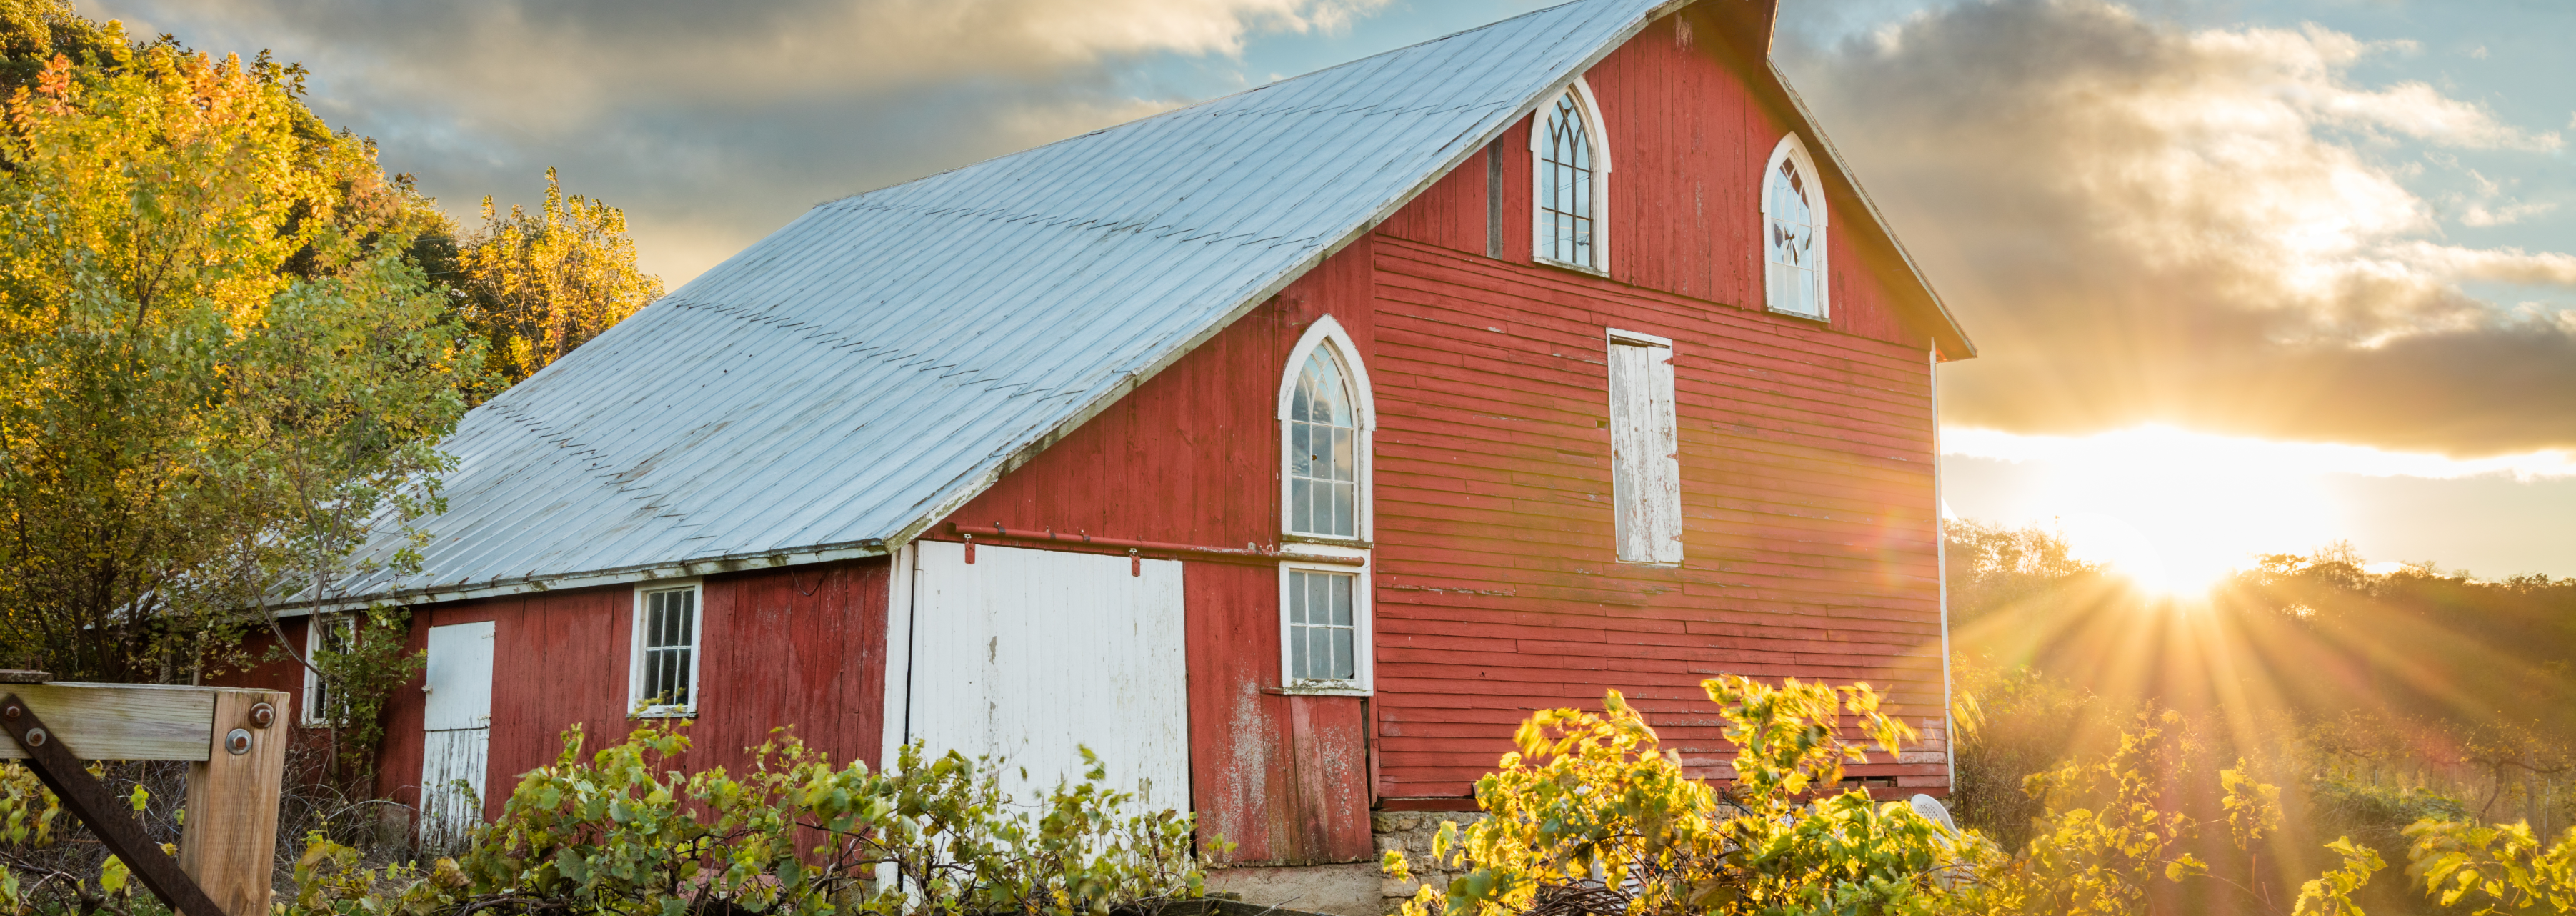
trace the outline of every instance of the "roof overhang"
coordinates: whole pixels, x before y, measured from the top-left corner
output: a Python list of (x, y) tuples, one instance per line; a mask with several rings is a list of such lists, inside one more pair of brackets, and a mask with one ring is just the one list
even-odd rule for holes
[(418, 605), (466, 601), (587, 588), (633, 584), (851, 560), (887, 555), (891, 549), (879, 540), (840, 545), (827, 545), (783, 551), (687, 559), (667, 563), (558, 575), (536, 575), (448, 585), (430, 585), (338, 599), (296, 601), (272, 606), (271, 611), (284, 618), (361, 609), (377, 605)]

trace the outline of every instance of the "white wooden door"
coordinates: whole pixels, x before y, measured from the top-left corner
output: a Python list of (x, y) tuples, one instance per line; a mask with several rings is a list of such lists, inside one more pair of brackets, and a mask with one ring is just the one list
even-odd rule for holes
[(481, 817), (480, 799), (486, 791), (493, 677), (494, 622), (487, 621), (430, 628), (425, 669), (425, 740), (422, 779), (422, 843), (434, 849), (452, 848)]
[(1059, 778), (1079, 779), (1083, 770), (1078, 746), (1089, 747), (1104, 763), (1111, 786), (1127, 791), (1147, 782), (1146, 810), (1189, 807), (1188, 695), (1181, 562), (980, 545), (970, 566), (959, 543), (917, 542), (907, 735), (936, 753), (951, 749), (1006, 758), (1005, 789), (1021, 802), (1040, 801)]

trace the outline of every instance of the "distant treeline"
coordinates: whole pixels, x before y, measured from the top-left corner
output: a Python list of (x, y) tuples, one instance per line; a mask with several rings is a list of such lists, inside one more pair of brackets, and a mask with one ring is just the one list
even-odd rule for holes
[(2576, 730), (2576, 579), (2525, 574), (2494, 582), (2424, 564), (2373, 574), (2348, 544), (2334, 544), (2307, 555), (2274, 554), (2222, 583), (2205, 598), (2164, 598), (2140, 593), (2108, 570), (2070, 558), (2066, 542), (2042, 528), (2013, 529), (1967, 521), (1949, 525), (1947, 549), (1951, 618), (1962, 652), (2003, 668), (2030, 667), (2106, 695), (2187, 703), (2263, 701), (2285, 712), (2324, 718), (2350, 713), (2514, 723), (2564, 735)]
[[(2374, 574), (2347, 544), (2308, 554), (2267, 556), (2200, 599), (2143, 594), (2112, 572), (2071, 558), (2066, 542), (2047, 530), (1952, 522), (1946, 544), (1957, 686), (1958, 771), (1951, 803), (1963, 822), (2012, 845), (2027, 838), (2044, 800), (2025, 791), (2027, 778), (2065, 760), (2108, 755), (2126, 734), (2156, 721), (2179, 736), (2165, 765), (2177, 776), (2236, 768), (2281, 786), (2289, 827), (2274, 848), (2292, 870), (2323, 867), (2323, 843), (2347, 836), (2396, 860), (2409, 842), (2400, 832), (2422, 819), (2528, 824), (2545, 842), (2576, 824), (2576, 598), (2576, 580), (2533, 575), (2488, 582), (2422, 564)], [(2423, 912), (2401, 877), (2389, 876), (2370, 890), (2371, 912)], [(2176, 803), (2203, 821), (2226, 818), (2216, 799), (2182, 794)], [(2279, 878), (2247, 862), (2235, 879), (2260, 885)]]

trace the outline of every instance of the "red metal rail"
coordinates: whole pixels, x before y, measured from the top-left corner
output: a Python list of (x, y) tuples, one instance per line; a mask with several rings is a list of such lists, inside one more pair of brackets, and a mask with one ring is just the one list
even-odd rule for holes
[(993, 539), (1043, 542), (1228, 562), (1266, 565), (1283, 561), (1362, 567), (1367, 563), (1366, 558), (1255, 549), (1236, 549), (1092, 536), (1085, 533), (1060, 533), (1051, 529), (1041, 530), (1013, 529), (1001, 525), (973, 526), (950, 523), (951, 533), (970, 540)]

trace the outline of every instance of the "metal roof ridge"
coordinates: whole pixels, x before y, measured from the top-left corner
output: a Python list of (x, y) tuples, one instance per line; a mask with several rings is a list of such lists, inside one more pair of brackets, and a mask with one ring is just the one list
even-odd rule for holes
[[(818, 202), (813, 209), (856, 200), (882, 192), (895, 190), (945, 175), (974, 169), (1098, 135), (1184, 114), (1256, 93), (1270, 90), (1351, 67), (1502, 26), (1569, 7), (1604, 0), (1568, 0), (1479, 26), (1454, 32), (1294, 76), (1250, 87), (1130, 121), (1098, 128), (1048, 143), (990, 157), (893, 184), (856, 192)], [(1681, 6), (1697, 0), (1677, 0), (1670, 5)]]

